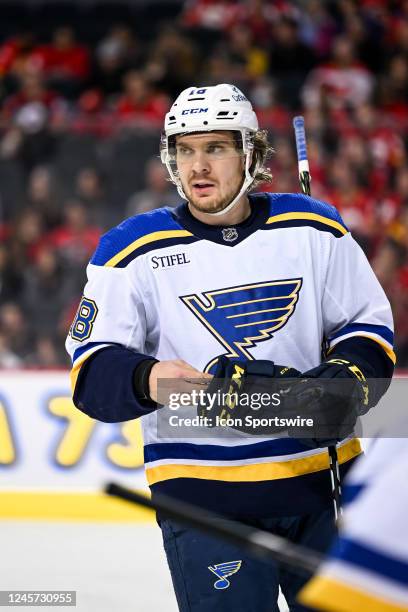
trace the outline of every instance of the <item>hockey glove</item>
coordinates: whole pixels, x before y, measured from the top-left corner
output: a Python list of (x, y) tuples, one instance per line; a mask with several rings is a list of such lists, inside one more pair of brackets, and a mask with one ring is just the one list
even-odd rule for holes
[[(207, 401), (198, 407), (198, 416), (207, 417), (208, 426), (227, 425), (233, 428), (246, 433), (264, 435), (277, 432), (282, 433), (282, 428), (254, 426), (252, 419), (273, 416), (277, 411), (276, 406), (281, 405), (277, 395), (288, 390), (294, 378), (300, 377), (300, 372), (293, 368), (276, 364), (272, 361), (264, 360), (256, 360), (244, 362), (233, 361), (222, 355), (218, 360), (214, 377), (206, 390)], [(265, 404), (259, 405), (260, 394), (264, 394)]]
[(329, 446), (335, 444), (349, 435), (353, 432), (358, 416), (365, 413), (369, 406), (369, 390), (366, 378), (360, 368), (343, 357), (334, 356), (315, 368), (303, 373), (299, 381), (295, 383), (288, 393), (286, 405), (288, 412), (299, 415), (304, 418), (312, 419), (314, 426), (296, 427), (290, 428), (288, 432), (290, 437), (301, 439), (302, 443), (312, 448)]

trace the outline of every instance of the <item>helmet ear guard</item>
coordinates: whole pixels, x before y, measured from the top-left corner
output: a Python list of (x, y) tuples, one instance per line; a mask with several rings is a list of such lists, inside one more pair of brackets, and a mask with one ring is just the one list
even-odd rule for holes
[(218, 216), (229, 211), (249, 188), (254, 179), (260, 165), (258, 161), (251, 169), (254, 147), (254, 136), (258, 129), (258, 121), (251, 104), (244, 95), (237, 87), (227, 84), (216, 85), (216, 86), (197, 88), (191, 87), (183, 91), (178, 97), (167, 114), (165, 120), (165, 127), (161, 137), (160, 150), (161, 161), (165, 164), (170, 176), (182, 198), (187, 200), (177, 171), (175, 149), (175, 139), (176, 135), (201, 132), (222, 131), (228, 131), (239, 132), (242, 149), (245, 159), (245, 164), (243, 181), (239, 192), (225, 209), (216, 213), (209, 213)]

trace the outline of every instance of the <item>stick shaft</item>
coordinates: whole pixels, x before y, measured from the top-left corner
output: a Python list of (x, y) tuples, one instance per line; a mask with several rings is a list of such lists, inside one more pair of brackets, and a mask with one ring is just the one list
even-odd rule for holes
[(303, 116), (296, 116), (293, 120), (293, 124), (295, 135), (297, 153), (299, 174), (299, 179), (302, 191), (306, 195), (311, 195), (311, 190), (310, 185), (311, 179), (307, 154), (306, 138), (304, 122)]
[(277, 561), (291, 567), (292, 570), (302, 573), (314, 573), (322, 559), (316, 552), (294, 544), (282, 538), (236, 521), (227, 521), (213, 514), (204, 512), (199, 508), (163, 495), (155, 495), (154, 501), (141, 494), (114, 483), (109, 483), (104, 490), (107, 494), (153, 510), (157, 510), (167, 517), (181, 522), (215, 537), (222, 537), (230, 543), (243, 548), (250, 554), (265, 561)]
[[(304, 116), (296, 116), (293, 120), (293, 124), (295, 135), (298, 163), (300, 185), (303, 193), (309, 196), (311, 195), (311, 177), (310, 173), (307, 153), (306, 136), (304, 121)], [(341, 503), (341, 485), (338, 460), (336, 446), (328, 446), (330, 469), (330, 473), (334, 511), (336, 524), (342, 512)]]

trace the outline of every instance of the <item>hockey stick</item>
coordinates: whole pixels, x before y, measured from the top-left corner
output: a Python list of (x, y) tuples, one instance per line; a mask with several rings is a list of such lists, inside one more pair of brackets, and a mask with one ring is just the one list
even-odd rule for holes
[(146, 496), (114, 483), (108, 483), (105, 488), (105, 493), (152, 510), (162, 512), (165, 516), (202, 531), (214, 537), (221, 537), (232, 544), (241, 547), (248, 553), (266, 562), (276, 561), (290, 567), (292, 570), (302, 573), (315, 573), (323, 558), (313, 550), (295, 544), (283, 538), (255, 528), (236, 521), (228, 521), (214, 514), (207, 512), (196, 506), (162, 495), (155, 495), (154, 502)]
[[(293, 124), (295, 135), (298, 162), (299, 180), (303, 194), (311, 196), (311, 178), (307, 154), (306, 139), (304, 120), (304, 116), (296, 116), (293, 120)], [(336, 445), (328, 446), (330, 472), (335, 521), (337, 522), (342, 513), (341, 500), (341, 485), (338, 458)]]

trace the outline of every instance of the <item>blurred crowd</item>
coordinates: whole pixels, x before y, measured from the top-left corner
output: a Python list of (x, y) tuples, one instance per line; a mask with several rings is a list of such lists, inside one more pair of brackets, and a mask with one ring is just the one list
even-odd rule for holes
[[(57, 24), (48, 34), (25, 28), (0, 38), (0, 368), (27, 367), (57, 367), (67, 365), (63, 344), (85, 281), (85, 268), (101, 234), (127, 216), (180, 201), (157, 157), (142, 144), (147, 137), (158, 143), (165, 112), (179, 91), (188, 86), (231, 82), (241, 87), (252, 101), (262, 126), (268, 130), (275, 152), (270, 162), (275, 181), (267, 188), (280, 192), (299, 191), (292, 121), (294, 114), (305, 114), (314, 197), (334, 203), (366, 253), (392, 304), (396, 329), (396, 347), (399, 368), (408, 365), (408, 1), (360, 0), (297, 0), (191, 0), (172, 4), (174, 16), (161, 21), (159, 9), (149, 25), (136, 19), (112, 24), (96, 39), (77, 35), (82, 29), (71, 23)], [(87, 139), (99, 154), (78, 165), (72, 158), (63, 167), (56, 162), (65, 143), (73, 138)], [(119, 142), (138, 151), (139, 156), (125, 155), (131, 179), (119, 190), (121, 156), (106, 155)], [(19, 178), (14, 182), (9, 180), (13, 171)]]

